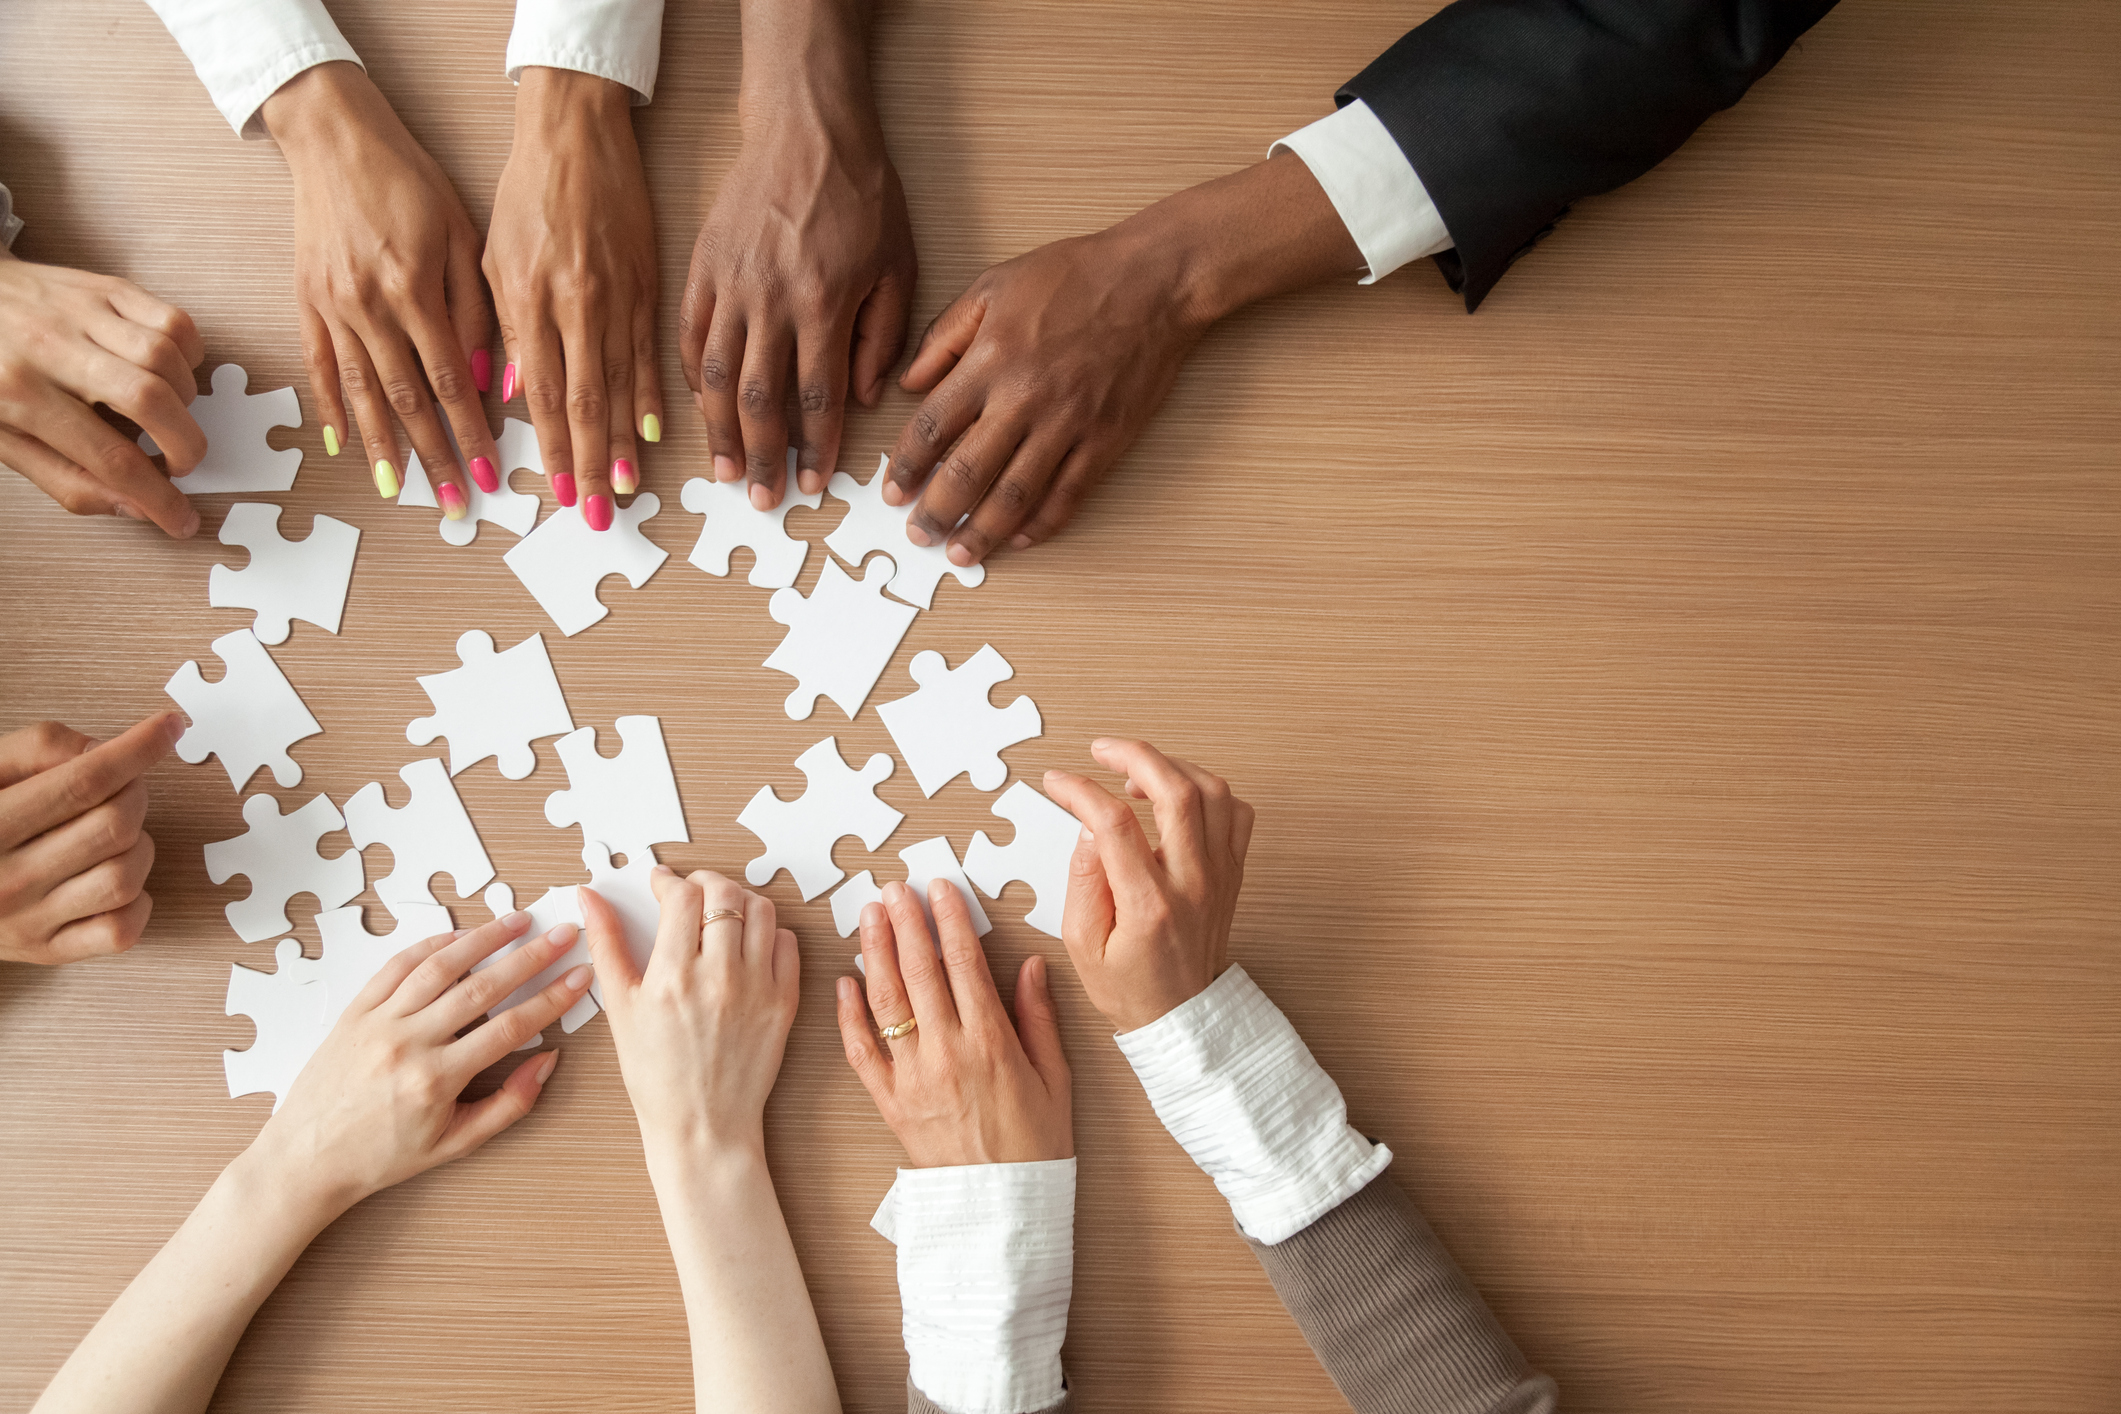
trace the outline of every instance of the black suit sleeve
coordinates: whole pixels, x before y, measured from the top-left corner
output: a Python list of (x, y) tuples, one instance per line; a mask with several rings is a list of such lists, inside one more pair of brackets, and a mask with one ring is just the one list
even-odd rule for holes
[(1734, 105), (1832, 5), (1833, 0), (1458, 0), (1409, 33), (1338, 91), (1339, 104), (1362, 99), (1387, 128), (1422, 180), (1457, 248), (1435, 258), (1472, 312), (1515, 259), (1547, 233), (1577, 198), (1612, 190), (1644, 173), (1680, 146), (1709, 115)]

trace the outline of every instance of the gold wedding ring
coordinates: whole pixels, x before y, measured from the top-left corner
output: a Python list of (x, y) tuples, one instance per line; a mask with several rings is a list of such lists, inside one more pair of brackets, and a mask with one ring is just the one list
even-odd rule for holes
[(729, 909), (717, 909), (706, 912), (702, 919), (702, 928), (713, 922), (725, 919), (731, 919), (742, 922), (744, 917), (742, 911)]
[(917, 1018), (910, 1017), (904, 1021), (888, 1027), (881, 1028), (879, 1033), (884, 1039), (894, 1040), (912, 1033), (917, 1027)]

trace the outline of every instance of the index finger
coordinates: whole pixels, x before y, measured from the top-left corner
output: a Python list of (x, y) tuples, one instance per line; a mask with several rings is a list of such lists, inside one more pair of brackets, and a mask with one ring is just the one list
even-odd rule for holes
[(0, 739), (0, 791), (74, 758), (97, 744), (93, 739), (58, 722), (48, 721), (20, 729)]
[(1153, 746), (1141, 741), (1098, 739), (1091, 744), (1091, 755), (1101, 764), (1126, 776), (1130, 793), (1149, 800), (1160, 835), (1159, 844), (1166, 866), (1175, 874), (1192, 873), (1205, 856), (1209, 834), (1204, 793), (1200, 785)]
[(176, 712), (162, 712), (145, 719), (114, 740), (94, 748), (0, 792), (0, 849), (10, 849), (105, 802), (167, 755), (183, 730), (183, 716)]
[(498, 452), (463, 343), (447, 320), (438, 321), (432, 311), (422, 311), (411, 336), (430, 386), (445, 415), (470, 476), (483, 493), (498, 490)]

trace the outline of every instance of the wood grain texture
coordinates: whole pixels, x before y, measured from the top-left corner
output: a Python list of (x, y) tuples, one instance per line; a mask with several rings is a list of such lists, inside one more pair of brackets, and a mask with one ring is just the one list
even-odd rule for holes
[[(1976, 7), (1914, 0), (1838, 9), (1741, 105), (1625, 193), (1585, 203), (1471, 320), (1429, 269), (1285, 298), (1232, 319), (1200, 347), (1159, 420), (1068, 534), (965, 591), (947, 580), (898, 655), (999, 646), (1046, 715), (1047, 735), (1008, 753), (1018, 775), (1075, 763), (1093, 733), (1140, 733), (1224, 771), (1261, 811), (1235, 953), (1290, 1014), (1506, 1323), (1576, 1411), (2104, 1411), (2121, 1399), (2121, 275), (2121, 10), (2077, 0)], [(327, 1232), (262, 1311), (231, 1365), (217, 1409), (682, 1408), (689, 1378), (679, 1299), (603, 1022), (575, 1035), (538, 1114), (469, 1160), (372, 1199)], [(1429, 7), (959, 2), (892, 6), (874, 65), (921, 247), (921, 322), (988, 264), (1254, 158)], [(242, 826), (219, 770), (168, 764), (154, 775), (155, 924), (131, 955), (55, 973), (0, 969), (0, 1401), (24, 1404), (267, 1112), (223, 1097), (219, 1051), (250, 1036), (221, 1010), (227, 963), (269, 960), (232, 937), (198, 851)], [(0, 8), (0, 172), (29, 222), (21, 254), (121, 273), (184, 305), (258, 388), (300, 381), (286, 178), (277, 150), (233, 138), (146, 7), (119, 0), (19, 0)], [(1205, 1181), (1165, 1138), (1065, 965), (1054, 970), (1077, 1087), (1082, 1183), (1068, 1366), (1085, 1410), (1340, 1408)], [(736, 869), (754, 850), (735, 813), (827, 729), (854, 755), (890, 746), (875, 719), (786, 721), (763, 592), (692, 571), (676, 488), (707, 463), (697, 419), (680, 410), (644, 468), (672, 563), (585, 636), (548, 641), (579, 723), (661, 714), (696, 841), (666, 860)], [(328, 730), (295, 748), (308, 792), (344, 796), (416, 755), (401, 733), (466, 625), (508, 643), (548, 625), (500, 562), (501, 531), (452, 552), (423, 513), (380, 505), (357, 464), (324, 460), (309, 397), (293, 514), (328, 508), (365, 532), (341, 638), (301, 625), (277, 656)], [(194, 543), (72, 518), (1, 477), (0, 729), (48, 716), (105, 734), (160, 706), (165, 677), (239, 620), (204, 606), (218, 507)], [(781, 881), (771, 891), (804, 940), (804, 1003), (769, 1119), (774, 1166), (850, 1410), (896, 1408), (904, 1369), (890, 1247), (865, 1227), (898, 1153), (838, 1054), (829, 990), (851, 949)], [(346, 33), (482, 223), (508, 142), (507, 8), (338, 2)], [(692, 236), (734, 148), (735, 7), (672, 1), (657, 101), (638, 116), (660, 226), (665, 394), (681, 393), (672, 331)], [(561, 771), (548, 741), (527, 783), (476, 766), (459, 784), (518, 897), (574, 877), (573, 843), (540, 815)], [(924, 803), (902, 769), (882, 793), (911, 817), (886, 848), (992, 823), (964, 784)], [(895, 392), (847, 435), (854, 465), (887, 446), (913, 403)], [(999, 972), (1038, 946), (1013, 895), (990, 942)], [(790, 519), (815, 540), (838, 510)]]

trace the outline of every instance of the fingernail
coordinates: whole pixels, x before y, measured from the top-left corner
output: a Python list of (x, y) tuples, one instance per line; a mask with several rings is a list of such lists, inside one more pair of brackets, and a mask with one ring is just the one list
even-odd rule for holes
[(518, 376), (516, 365), (511, 361), (505, 365), (502, 383), (501, 398), (504, 403), (512, 401), (517, 388)]
[(481, 490), (489, 494), (498, 491), (499, 481), (492, 462), (483, 456), (471, 458), (469, 465), (470, 475)]
[(1010, 544), (1012, 549), (1023, 550), (1030, 548), (1033, 542), (1030, 536), (1020, 533), (1011, 537)]
[(341, 444), (336, 430), (333, 425), (326, 423), (323, 428), (323, 442), (328, 456), (335, 457), (340, 454)]
[(137, 521), (144, 520), (143, 515), (136, 509), (128, 504), (120, 503), (113, 506), (113, 514)]
[(445, 518), (452, 521), (458, 521), (464, 518), (468, 504), (464, 493), (454, 482), (444, 482), (435, 490)]
[(575, 479), (572, 473), (560, 472), (552, 475), (551, 480), (554, 491), (562, 507), (571, 507), (576, 504), (577, 494)]
[(517, 910), (509, 913), (499, 920), (507, 928), (518, 931), (528, 926), (531, 921), (531, 915), (525, 911)]
[(930, 546), (933, 542), (932, 538), (927, 531), (909, 520), (906, 529), (908, 539), (913, 544), (924, 547)]
[(973, 557), (968, 547), (959, 543), (954, 543), (949, 546), (947, 553), (952, 563), (961, 567), (969, 567), (973, 562)]
[(536, 1084), (541, 1088), (549, 1078), (557, 1064), (559, 1054), (555, 1051), (547, 1054), (540, 1063), (534, 1077)]
[(612, 523), (612, 506), (610, 500), (599, 492), (588, 497), (583, 510), (584, 518), (592, 530), (600, 532), (608, 530)]
[(1096, 738), (1090, 744), (1091, 751), (1099, 751), (1105, 749), (1111, 744), (1110, 739), (1102, 738)]
[(396, 471), (388, 460), (378, 459), (374, 467), (374, 480), (380, 495), (385, 499), (393, 499), (399, 494), (400, 482)]
[(576, 924), (562, 920), (546, 932), (545, 939), (554, 953), (563, 952), (573, 945), (579, 932)]
[(903, 503), (906, 499), (905, 494), (896, 482), (889, 480), (886, 471), (887, 480), (881, 494), (884, 503), (894, 507)]
[(716, 455), (713, 462), (716, 481), (727, 483), (739, 479), (742, 475), (742, 469), (735, 459), (721, 455)]
[(647, 413), (641, 419), (640, 428), (643, 439), (650, 443), (659, 443), (661, 436), (661, 426), (659, 417), (655, 414)]
[(824, 477), (821, 471), (814, 468), (802, 468), (798, 474), (798, 485), (805, 494), (814, 494), (820, 490), (824, 482)]
[(490, 353), (485, 347), (472, 350), (470, 357), (470, 364), (475, 385), (482, 393), (490, 390), (491, 380)]
[(651, 874), (673, 875), (674, 871), (668, 866), (659, 863), (651, 869)]
[(637, 489), (638, 481), (636, 470), (629, 459), (621, 457), (614, 460), (611, 471), (611, 477), (615, 494), (630, 495)]
[(587, 987), (591, 979), (591, 969), (587, 966), (577, 966), (569, 971), (562, 980), (570, 990), (580, 990)]
[(762, 512), (772, 509), (771, 500), (771, 494), (768, 489), (761, 484), (753, 484), (749, 489), (749, 498), (754, 509)]
[(1086, 827), (1081, 830), (1079, 837), (1079, 843), (1086, 845), (1094, 843), (1095, 838), (1094, 833)]

